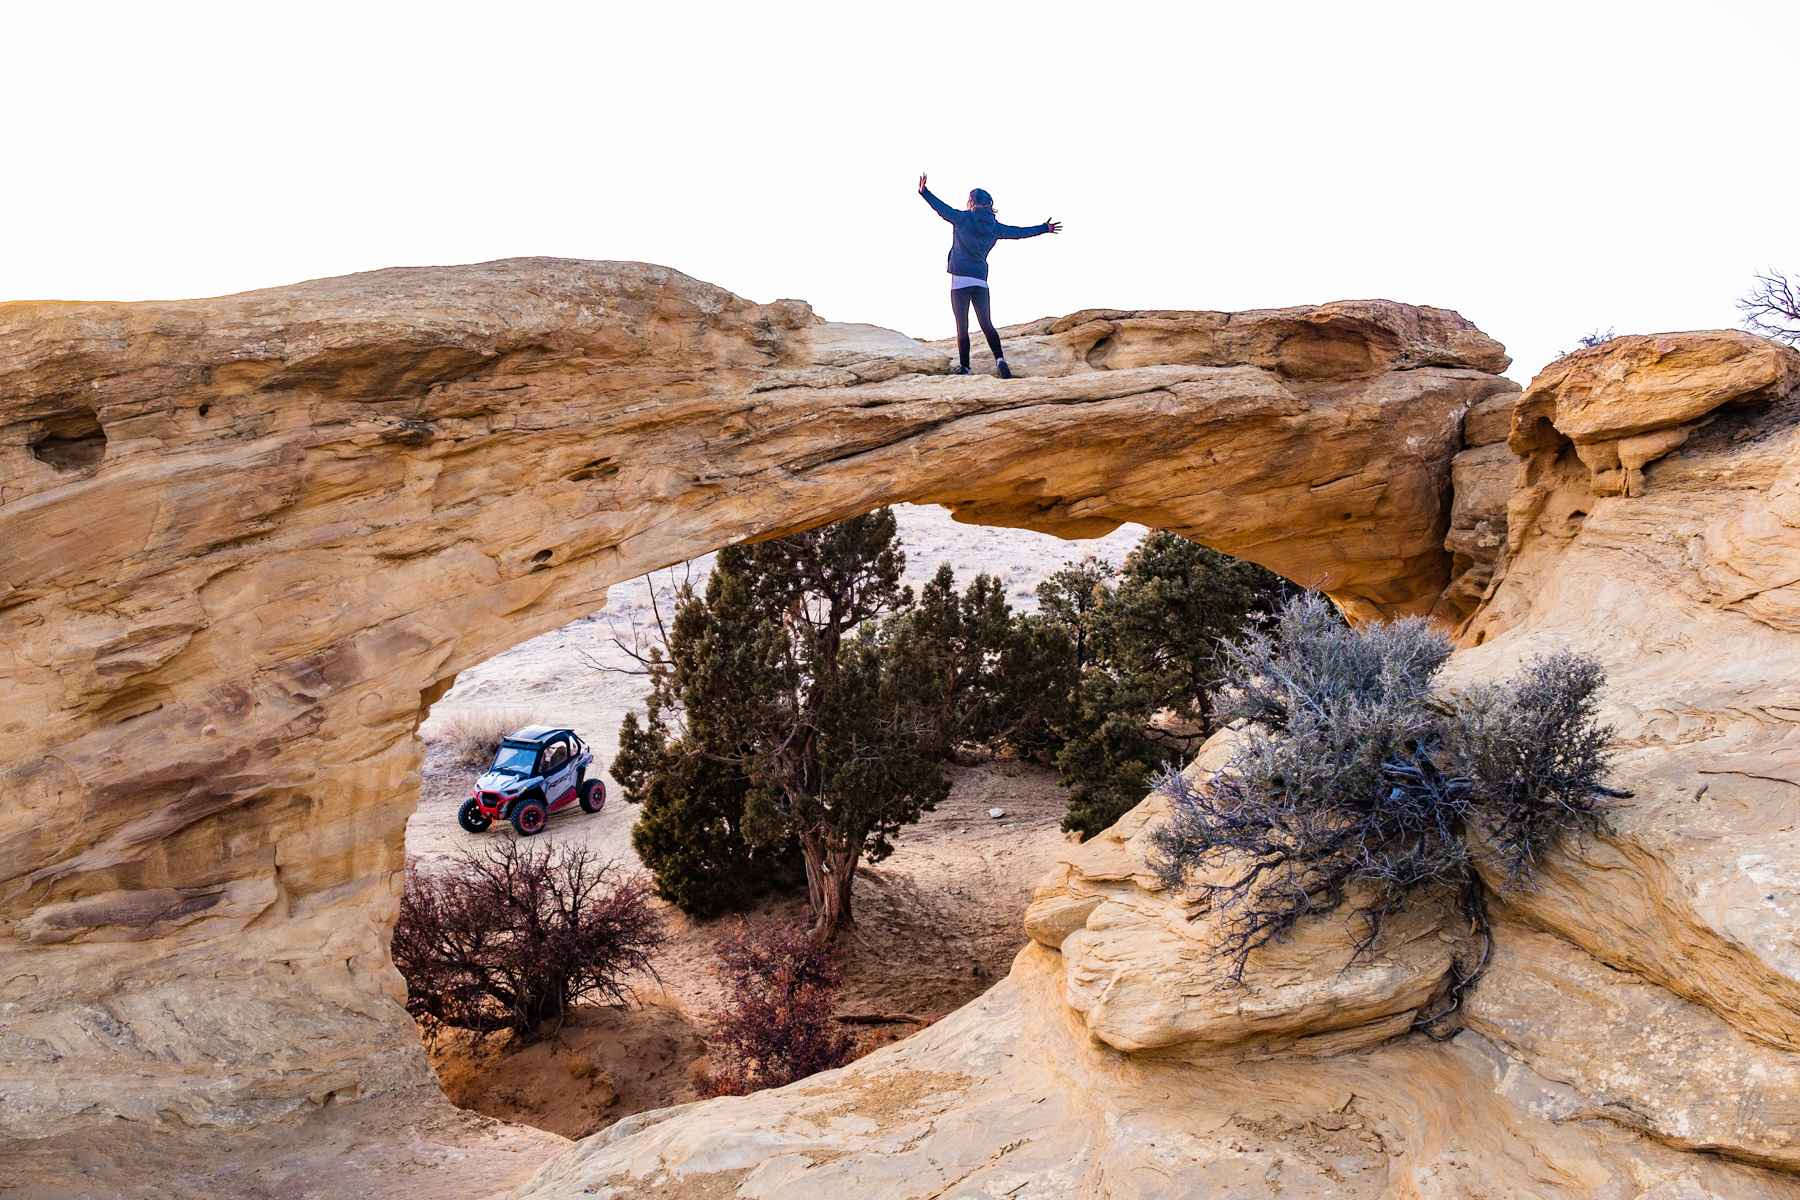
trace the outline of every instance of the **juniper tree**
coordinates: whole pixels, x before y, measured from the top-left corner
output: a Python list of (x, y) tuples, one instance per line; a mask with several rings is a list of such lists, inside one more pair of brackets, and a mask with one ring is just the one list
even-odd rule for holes
[(686, 737), (671, 734), (666, 706), (673, 700), (669, 689), (654, 680), (645, 719), (628, 712), (621, 726), (619, 748), (611, 770), (623, 785), (625, 800), (641, 807), (631, 835), (634, 848), (654, 879), (657, 894), (691, 916), (703, 919), (745, 909), (767, 894), (791, 892), (805, 883), (798, 842), (789, 837), (772, 845), (759, 845), (746, 836), (743, 816), (752, 781), (737, 762), (698, 751)]
[(916, 684), (931, 711), (931, 721), (943, 739), (942, 751), (948, 756), (959, 742), (992, 740), (1005, 720), (997, 685), (999, 658), (1012, 630), (1012, 615), (1001, 584), (994, 576), (979, 573), (963, 592), (957, 593), (952, 567), (945, 562), (921, 589), (917, 604), (892, 618), (891, 638), (909, 643), (909, 665), (917, 670)]
[(1076, 562), (1069, 562), (1041, 582), (1035, 590), (1040, 614), (1045, 621), (1065, 632), (1070, 642), (1076, 669), (1084, 669), (1100, 654), (1096, 642), (1100, 612), (1112, 595), (1112, 581), (1118, 570), (1106, 560), (1090, 555)]
[(747, 846), (773, 851), (790, 842), (798, 846), (815, 921), (812, 936), (823, 945), (853, 921), (851, 891), (857, 864), (891, 854), (894, 836), (947, 794), (939, 704), (918, 687), (919, 672), (894, 624), (881, 619), (911, 604), (911, 592), (899, 583), (904, 561), (891, 511), (883, 509), (824, 528), (721, 551), (701, 596), (689, 589), (682, 597), (667, 636), (666, 656), (652, 660), (651, 722), (628, 731), (643, 747), (636, 792), (681, 791), (679, 772), (702, 760), (727, 768), (743, 784), (740, 835)]
[(1077, 676), (1070, 645), (1060, 627), (1030, 614), (1013, 614), (998, 578), (981, 573), (959, 594), (951, 567), (945, 563), (922, 588), (917, 605), (891, 618), (892, 627), (886, 634), (899, 646), (900, 669), (912, 672), (922, 698), (928, 699), (946, 758), (965, 745), (1009, 746), (1024, 756), (1044, 757), (1058, 745), (1055, 730), (1063, 723)]
[(1014, 616), (997, 663), (993, 710), (997, 715), (986, 730), (995, 741), (1011, 747), (1022, 757), (1049, 762), (1064, 743), (1080, 678), (1076, 649), (1063, 627), (1035, 613)]

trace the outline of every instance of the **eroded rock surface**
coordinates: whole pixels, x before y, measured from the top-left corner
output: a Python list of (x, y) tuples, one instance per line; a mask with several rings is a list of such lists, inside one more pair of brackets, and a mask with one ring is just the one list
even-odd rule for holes
[[(834, 1075), (743, 1101), (672, 1111), (653, 1124), (588, 1141), (550, 1165), (521, 1195), (601, 1194), (835, 1195), (848, 1169), (892, 1195), (1544, 1197), (1800, 1197), (1797, 1127), (1800, 919), (1800, 607), (1800, 526), (1791, 510), (1800, 451), (1800, 356), (1728, 333), (1625, 340), (1557, 364), (1521, 396), (1498, 392), (1467, 415), (1449, 541), (1459, 566), (1438, 616), (1465, 623), (1449, 686), (1510, 674), (1530, 654), (1570, 645), (1600, 656), (1611, 673), (1605, 713), (1620, 731), (1619, 780), (1636, 793), (1615, 810), (1611, 830), (1558, 855), (1535, 890), (1495, 896), (1495, 957), (1448, 1044), (1406, 1033), (1468, 935), (1448, 911), (1418, 910), (1373, 959), (1348, 964), (1352, 932), (1324, 920), (1253, 956), (1242, 987), (1220, 990), (1214, 916), (1163, 890), (1147, 864), (1147, 835), (1164, 811), (1154, 796), (1105, 834), (1070, 850), (1025, 917), (1032, 941), (1005, 984), (935, 1028)], [(854, 1121), (854, 1103), (930, 1070), (938, 1082), (913, 1112)], [(1596, 471), (1594, 445), (1612, 445), (1625, 476)], [(1221, 737), (1189, 769), (1201, 777), (1229, 751)]]
[(469, 267), (393, 270), (211, 300), (161, 304), (0, 304), (0, 909), (0, 1132), (23, 1137), (117, 1119), (247, 1127), (334, 1100), (405, 1091), (429, 1081), (386, 949), (402, 864), (402, 829), (418, 793), (416, 723), (463, 667), (602, 606), (608, 584), (739, 540), (814, 526), (892, 501), (940, 503), (971, 520), (1088, 534), (1128, 520), (1173, 528), (1325, 588), (1364, 615), (1429, 609), (1445, 579), (1446, 488), (1465, 410), (1510, 390), (1500, 347), (1453, 313), (1376, 301), (1254, 313), (1085, 313), (1017, 332), (1023, 380), (948, 377), (945, 351), (875, 327), (822, 322), (798, 301), (756, 305), (667, 269), (634, 264), (523, 260)]
[(1672, 1149), (1607, 1120), (1566, 1119), (1566, 1087), (1530, 1072), (1475, 1033), (1447, 1045), (1406, 1038), (1357, 1053), (1208, 1064), (1120, 1053), (1092, 1040), (1062, 1001), (1062, 968), (1055, 953), (1035, 943), (1022, 952), (1010, 977), (980, 999), (923, 1032), (844, 1068), (780, 1090), (642, 1114), (589, 1139), (554, 1160), (516, 1194), (522, 1200), (732, 1197), (803, 1200), (844, 1197), (1100, 1197), (1147, 1200), (1200, 1196), (1541, 1198), (1546, 1196), (1790, 1198), (1800, 1194), (1800, 1183), (1763, 1169)]
[(1463, 449), (1452, 461), (1452, 505), (1445, 547), (1452, 555), (1451, 578), (1433, 611), (1434, 618), (1452, 627), (1469, 617), (1494, 584), (1494, 572), (1505, 554), (1510, 500), (1521, 464), (1508, 443), (1513, 411), (1520, 397), (1516, 391), (1497, 394), (1473, 407), (1464, 418)]
[[(1446, 910), (1427, 905), (1398, 916), (1377, 952), (1358, 958), (1350, 951), (1357, 933), (1338, 919), (1303, 924), (1290, 939), (1253, 954), (1253, 966), (1235, 986), (1220, 946), (1224, 926), (1193, 897), (1169, 893), (1150, 869), (1149, 834), (1168, 814), (1166, 798), (1154, 793), (1109, 830), (1070, 850), (1058, 870), (1038, 890), (1023, 922), (1037, 944), (1060, 952), (1063, 974), (1062, 998), (1097, 1042), (1125, 1052), (1150, 1052), (1203, 1064), (1285, 1054), (1324, 1055), (1367, 1046), (1405, 1032), (1440, 988), (1457, 954), (1473, 957)], [(1205, 746), (1188, 772), (1199, 782), (1230, 755), (1230, 734), (1220, 734)]]
[[(532, 260), (360, 276), (216, 300), (161, 305), (0, 305), (0, 749), (0, 1130), (25, 1144), (34, 1182), (59, 1148), (126, 1127), (119, 1155), (140, 1153), (145, 1131), (192, 1126), (244, 1147), (286, 1118), (369, 1110), (430, 1092), (387, 953), (405, 818), (417, 793), (416, 722), (462, 667), (602, 604), (608, 583), (741, 539), (808, 527), (895, 500), (946, 504), (966, 519), (1085, 534), (1128, 520), (1175, 529), (1331, 591), (1354, 617), (1430, 611), (1461, 630), (1449, 685), (1508, 675), (1532, 652), (1571, 645), (1603, 658), (1628, 788), (1609, 831), (1549, 863), (1541, 886), (1499, 900), (1495, 962), (1448, 1044), (1408, 1033), (1469, 939), (1448, 908), (1411, 912), (1371, 958), (1351, 962), (1349, 931), (1327, 920), (1253, 956), (1243, 987), (1222, 989), (1215, 915), (1161, 889), (1144, 862), (1156, 797), (1067, 859), (1037, 893), (1013, 975), (971, 1007), (851, 1067), (774, 1092), (641, 1115), (554, 1157), (521, 1195), (1800, 1197), (1795, 1131), (1800, 1021), (1800, 357), (1737, 333), (1619, 339), (1556, 364), (1523, 393), (1500, 377), (1504, 352), (1453, 314), (1374, 301), (1245, 314), (1091, 311), (1010, 330), (1020, 381), (946, 377), (947, 351), (868, 326), (823, 323), (796, 301), (757, 306), (659, 267)], [(466, 1182), (514, 1180), (522, 1143), (476, 1131), (486, 1154)]]
[[(1511, 442), (1527, 456), (1511, 505), (1510, 554), (1492, 597), (1470, 622), (1465, 637), (1476, 645), (1453, 658), (1452, 681), (1504, 673), (1521, 659), (1554, 647), (1577, 646), (1599, 657), (1610, 673), (1604, 713), (1619, 734), (1618, 775), (1636, 796), (1619, 807), (1609, 834), (1551, 862), (1542, 887), (1514, 901), (1520, 918), (1553, 930), (1615, 967), (1630, 970), (1704, 1006), (1757, 1040), (1792, 1051), (1800, 1048), (1800, 644), (1800, 570), (1800, 529), (1783, 518), (1800, 452), (1800, 353), (1730, 332), (1619, 339), (1562, 361), (1533, 383), (1516, 412)], [(1595, 471), (1580, 439), (1592, 430), (1672, 441), (1662, 456), (1637, 468), (1629, 488)], [(1543, 414), (1576, 413), (1571, 437)]]

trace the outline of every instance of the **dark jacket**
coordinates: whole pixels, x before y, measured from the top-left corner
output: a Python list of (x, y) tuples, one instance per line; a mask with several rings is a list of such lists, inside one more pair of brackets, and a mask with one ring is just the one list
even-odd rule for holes
[(997, 240), (1027, 238), (1049, 233), (1048, 223), (1025, 227), (1010, 226), (998, 222), (989, 208), (957, 211), (925, 188), (921, 194), (934, 211), (953, 226), (953, 238), (946, 269), (950, 274), (982, 279), (988, 278), (987, 257)]

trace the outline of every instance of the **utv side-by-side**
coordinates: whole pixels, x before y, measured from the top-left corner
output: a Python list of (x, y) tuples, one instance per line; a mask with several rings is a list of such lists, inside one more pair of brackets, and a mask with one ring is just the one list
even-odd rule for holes
[(491, 767), (476, 780), (471, 796), (461, 805), (457, 820), (464, 829), (475, 834), (486, 831), (495, 819), (509, 819), (520, 836), (530, 836), (543, 830), (550, 815), (578, 802), (584, 811), (597, 814), (604, 806), (607, 791), (597, 773), (588, 777), (594, 762), (592, 750), (569, 728), (532, 725), (504, 737)]

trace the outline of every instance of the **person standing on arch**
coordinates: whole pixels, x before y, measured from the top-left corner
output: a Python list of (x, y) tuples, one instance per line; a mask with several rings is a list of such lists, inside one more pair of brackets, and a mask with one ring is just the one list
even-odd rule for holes
[(969, 311), (972, 306), (996, 363), (996, 374), (1005, 380), (1013, 377), (1004, 357), (1000, 340), (992, 322), (986, 257), (998, 240), (1027, 238), (1060, 231), (1061, 224), (1051, 219), (1035, 226), (1015, 227), (997, 221), (991, 195), (980, 187), (970, 192), (965, 210), (956, 210), (928, 190), (926, 175), (919, 176), (918, 191), (937, 214), (954, 227), (947, 267), (950, 277), (952, 309), (956, 324), (959, 365), (953, 373), (966, 376), (970, 371)]

